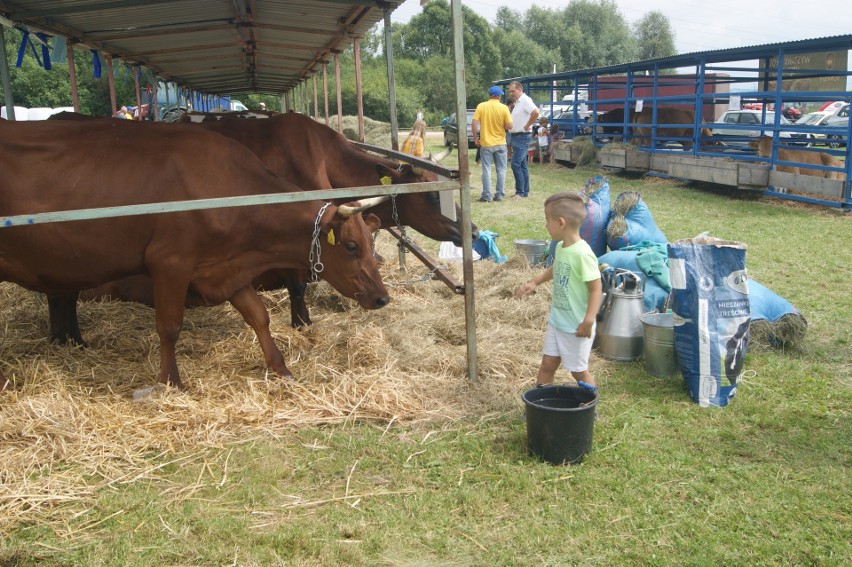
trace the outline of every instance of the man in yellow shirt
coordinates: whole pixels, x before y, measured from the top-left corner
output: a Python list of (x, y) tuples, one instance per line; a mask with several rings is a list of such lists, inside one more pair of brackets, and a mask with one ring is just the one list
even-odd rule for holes
[(497, 175), (496, 189), (494, 196), (494, 201), (502, 201), (504, 197), (505, 180), (507, 167), (507, 151), (506, 130), (511, 130), (512, 126), (511, 115), (507, 106), (500, 101), (503, 91), (499, 86), (492, 86), (489, 90), (489, 100), (478, 105), (473, 117), (471, 128), (475, 144), (480, 150), (482, 169), (481, 179), (483, 187), (479, 202), (491, 202), (491, 164), (495, 164)]

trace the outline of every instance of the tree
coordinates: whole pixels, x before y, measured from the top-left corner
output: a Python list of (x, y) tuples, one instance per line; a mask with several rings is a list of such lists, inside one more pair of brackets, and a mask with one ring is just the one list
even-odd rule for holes
[(566, 33), (559, 45), (566, 69), (572, 70), (607, 66), (635, 60), (636, 50), (636, 43), (624, 18), (613, 0), (573, 0), (563, 11), (561, 15), (566, 29)]
[(521, 13), (511, 9), (507, 6), (502, 6), (498, 8), (495, 20), (495, 28), (506, 32), (517, 31), (522, 31), (523, 25), (523, 17)]
[[(446, 0), (432, 0), (426, 5), (421, 13), (413, 17), (409, 23), (393, 28), (394, 55), (396, 60), (409, 59), (424, 62), (433, 57), (444, 57), (449, 63), (452, 71), (452, 16), (450, 7)], [(501, 60), (501, 54), (494, 42), (490, 26), (486, 20), (466, 7), (462, 5), (463, 29), (463, 37), (465, 56), (467, 103), (470, 106), (485, 99), (487, 88), (493, 81), (502, 77), (504, 72)], [(429, 98), (428, 91), (438, 89), (453, 89), (453, 82), (438, 82), (439, 77), (429, 77), (424, 70), (419, 73), (421, 91)]]
[(532, 74), (544, 74), (552, 72), (554, 65), (562, 66), (560, 54), (557, 48), (547, 48), (534, 41), (518, 30), (506, 31), (498, 27), (494, 32), (494, 42), (498, 49), (502, 53), (503, 77), (508, 78)]
[(633, 32), (638, 48), (638, 57), (644, 60), (671, 56), (676, 54), (675, 41), (675, 35), (667, 18), (661, 11), (651, 11), (635, 24)]

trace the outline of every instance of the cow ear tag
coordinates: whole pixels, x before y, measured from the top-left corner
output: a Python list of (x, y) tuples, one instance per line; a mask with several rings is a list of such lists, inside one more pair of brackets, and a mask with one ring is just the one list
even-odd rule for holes
[(333, 229), (330, 229), (327, 236), (327, 240), (330, 245), (335, 245), (336, 241)]
[(389, 176), (385, 176), (380, 179), (382, 185), (391, 185), (392, 183), (392, 178)]

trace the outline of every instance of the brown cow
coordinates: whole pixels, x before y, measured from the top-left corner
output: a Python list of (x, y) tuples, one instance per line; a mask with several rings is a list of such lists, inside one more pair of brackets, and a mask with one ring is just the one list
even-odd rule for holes
[[(783, 161), (831, 167), (843, 168), (845, 164), (829, 153), (789, 149), (778, 147), (778, 159)], [(831, 179), (846, 180), (846, 175), (841, 172), (810, 168), (804, 165), (794, 166), (776, 164), (774, 168), (778, 171)], [(773, 138), (769, 136), (764, 136), (756, 140), (749, 141), (749, 147), (755, 149), (759, 157), (771, 157), (773, 142)]]
[[(625, 110), (622, 106), (605, 112), (597, 117), (597, 124), (598, 122), (597, 133), (600, 134), (609, 135), (614, 140), (619, 140), (623, 137), (624, 129), (622, 125), (624, 121)], [(627, 130), (628, 135), (632, 131), (628, 119)]]
[[(657, 107), (657, 124), (683, 124), (683, 126), (656, 127), (656, 141), (678, 141), (686, 151), (693, 147), (694, 120), (695, 116), (694, 110), (668, 107)], [(633, 112), (632, 116), (633, 130), (632, 144), (642, 146), (650, 146), (652, 137), (652, 128), (648, 126), (638, 126), (638, 124), (649, 125), (653, 123), (653, 108), (645, 108), (639, 113)], [(700, 137), (707, 138), (712, 137), (712, 132), (706, 128), (700, 128)], [(710, 142), (705, 142), (701, 145), (716, 145)]]
[[(306, 190), (338, 188), (380, 184), (384, 178), (395, 184), (437, 180), (434, 174), (365, 152), (352, 144), (341, 134), (300, 113), (275, 114), (270, 120), (206, 120), (197, 126), (233, 138), (253, 151), (273, 172)], [(406, 194), (395, 197), (396, 203), (387, 200), (370, 211), (378, 216), (384, 229), (399, 223), (409, 226), (433, 239), (450, 241), (461, 246), (461, 223), (441, 215), (438, 193), (432, 192)], [(309, 325), (311, 320), (303, 297), (307, 286), (305, 275), (289, 270), (276, 270), (255, 281), (257, 289), (276, 289), (286, 286), (290, 294), (291, 322), (294, 327)], [(66, 342), (69, 338), (79, 344), (84, 344), (77, 323), (76, 302), (71, 306), (63, 298), (49, 297), (51, 338), (56, 342)], [(141, 281), (145, 276), (134, 276), (133, 280), (110, 283), (82, 293), (83, 299), (94, 299), (105, 296), (152, 305), (153, 294), (148, 283)], [(91, 118), (72, 113), (61, 113), (51, 118), (77, 120)], [(204, 305), (198, 298), (189, 297), (187, 306)], [(456, 207), (456, 218), (461, 219), (460, 210)], [(477, 226), (471, 226), (475, 239)], [(240, 113), (222, 113), (230, 117)]]
[[(362, 307), (374, 310), (390, 302), (372, 255), (370, 229), (378, 227), (378, 219), (369, 214), (365, 220), (356, 210), (318, 201), (212, 209), (0, 228), (0, 279), (49, 294), (69, 294), (132, 274), (149, 274), (153, 281), (157, 330), (160, 340), (160, 381), (182, 388), (175, 356), (175, 345), (181, 331), (185, 299), (190, 288), (208, 303), (231, 302), (258, 335), (268, 367), (284, 376), (291, 375), (268, 330), (268, 313), (251, 285), (252, 279), (273, 268), (308, 268), (312, 246), (318, 245), (325, 268), (323, 275), (341, 293), (357, 300)], [(144, 203), (291, 192), (301, 189), (271, 173), (249, 149), (229, 139), (190, 125), (170, 125), (167, 135), (155, 126), (116, 120), (83, 121), (3, 122), (0, 126), (0, 210), (11, 216), (53, 211), (120, 206)], [(314, 238), (316, 223), (321, 228)]]

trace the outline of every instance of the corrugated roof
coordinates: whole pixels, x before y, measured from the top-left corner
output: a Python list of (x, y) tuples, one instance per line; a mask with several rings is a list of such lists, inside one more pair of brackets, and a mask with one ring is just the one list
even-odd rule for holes
[(539, 75), (507, 78), (495, 82), (495, 84), (505, 84), (513, 80), (525, 81), (570, 79), (579, 76), (607, 75), (648, 70), (653, 71), (656, 65), (664, 69), (694, 66), (701, 61), (709, 63), (731, 62), (749, 60), (775, 55), (782, 48), (785, 54), (790, 54), (842, 49), (847, 50), (852, 49), (852, 34), (843, 35), (758, 45), (688, 53), (659, 58), (629, 62), (600, 68), (590, 68)]
[(320, 69), (322, 61), (330, 61), (334, 52), (346, 49), (356, 36), (362, 36), (384, 17), (385, 10), (391, 12), (405, 0), (46, 0), (11, 1), (0, 0), (0, 11), (10, 20), (31, 30), (70, 38), (78, 44), (108, 53), (130, 64), (139, 64), (163, 78), (201, 92), (225, 95), (249, 92), (282, 93)]

